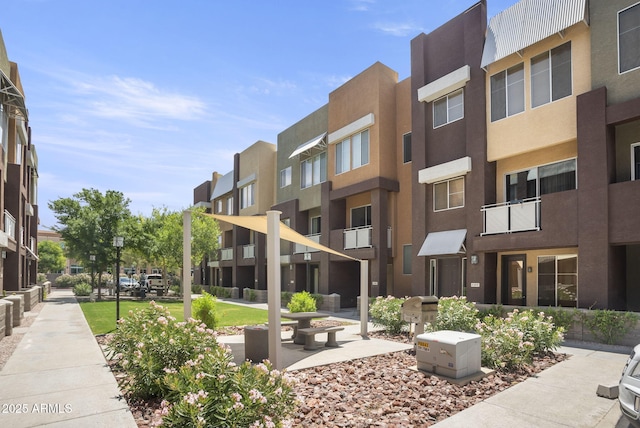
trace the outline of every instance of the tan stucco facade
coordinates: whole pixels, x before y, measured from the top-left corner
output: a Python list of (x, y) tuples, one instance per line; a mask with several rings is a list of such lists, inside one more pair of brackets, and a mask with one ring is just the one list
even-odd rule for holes
[[(576, 96), (591, 90), (591, 78), (590, 65), (591, 57), (589, 28), (583, 23), (579, 23), (566, 30), (563, 36), (555, 35), (525, 49), (522, 55), (513, 54), (488, 66), (486, 77), (487, 81), (486, 88), (487, 112), (491, 112), (491, 90), (490, 79), (494, 74), (524, 62), (525, 108), (523, 112), (492, 122), (489, 114), (487, 114), (487, 161), (494, 161), (545, 148), (575, 139), (577, 134), (577, 125)], [(550, 50), (567, 42), (571, 42), (572, 77), (573, 82), (572, 95), (534, 108), (531, 107), (531, 58)]]
[(239, 183), (255, 174), (255, 189), (254, 193), (255, 203), (250, 206), (240, 210), (239, 215), (252, 215), (263, 214), (273, 206), (275, 201), (275, 189), (276, 145), (262, 141), (258, 141), (244, 151), (240, 153), (240, 160)]

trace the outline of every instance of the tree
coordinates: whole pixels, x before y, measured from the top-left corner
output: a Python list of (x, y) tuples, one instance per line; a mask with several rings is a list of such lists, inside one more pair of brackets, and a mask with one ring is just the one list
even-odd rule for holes
[[(144, 222), (142, 228), (144, 234), (149, 240), (144, 251), (150, 260), (158, 264), (166, 272), (177, 271), (182, 267), (183, 247), (183, 212), (171, 212), (165, 207), (161, 209), (154, 208), (151, 217)], [(191, 255), (191, 264), (188, 268), (201, 261), (205, 255), (209, 255), (217, 249), (218, 244), (219, 228), (216, 220), (204, 214), (204, 208), (191, 207), (192, 214)], [(167, 281), (165, 276), (163, 280)]]
[(60, 234), (65, 243), (65, 252), (67, 257), (75, 259), (85, 266), (91, 266), (90, 255), (95, 255), (95, 268), (99, 275), (98, 284), (102, 273), (115, 263), (116, 251), (112, 244), (114, 236), (125, 236), (125, 242), (136, 243), (138, 238), (132, 234), (136, 227), (128, 207), (130, 200), (124, 197), (123, 193), (116, 191), (108, 190), (103, 194), (95, 189), (83, 189), (78, 193), (74, 194), (72, 198), (61, 198), (47, 204), (54, 213), (60, 226), (52, 228)]
[(40, 241), (38, 244), (38, 254), (39, 258), (38, 265), (38, 271), (41, 273), (55, 273), (65, 269), (66, 263), (66, 259), (62, 248), (59, 243), (52, 241)]

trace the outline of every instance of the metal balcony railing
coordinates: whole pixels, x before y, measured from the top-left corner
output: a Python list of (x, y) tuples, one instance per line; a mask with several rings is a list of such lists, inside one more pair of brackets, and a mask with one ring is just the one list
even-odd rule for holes
[(222, 248), (220, 251), (220, 260), (223, 261), (233, 260), (233, 248), (229, 247), (227, 248)]
[(255, 244), (249, 244), (243, 246), (243, 257), (244, 259), (248, 259), (255, 258)]
[(514, 202), (510, 202), (488, 205), (483, 206), (481, 210), (483, 214), (484, 231), (481, 235), (499, 234), (526, 231), (536, 231), (540, 230), (540, 198), (536, 197)]
[(5, 210), (4, 213), (4, 231), (7, 235), (15, 240), (16, 226), (16, 221), (14, 217), (8, 212), (10, 211)]
[[(303, 245), (296, 243), (294, 249), (294, 254), (316, 252), (320, 250), (314, 248)], [(307, 238), (317, 243), (319, 243), (321, 234), (308, 234), (310, 235), (305, 235)]]

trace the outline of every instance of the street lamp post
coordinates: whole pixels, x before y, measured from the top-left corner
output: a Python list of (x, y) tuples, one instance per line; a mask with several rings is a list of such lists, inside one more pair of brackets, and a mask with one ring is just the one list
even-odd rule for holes
[(124, 244), (124, 238), (119, 236), (113, 238), (113, 246), (116, 247), (117, 256), (116, 263), (116, 267), (115, 278), (114, 282), (116, 286), (116, 323), (120, 318), (119, 314), (120, 312), (119, 302), (120, 303), (119, 297), (120, 291), (119, 281), (120, 263), (120, 251)]
[(306, 262), (306, 291), (310, 293), (311, 293), (310, 286), (310, 267), (311, 253), (305, 251), (304, 255), (304, 259)]
[[(95, 260), (96, 256), (94, 254), (90, 254), (89, 258), (92, 265), (91, 278), (92, 294), (95, 284), (95, 280), (94, 282), (95, 274)], [(99, 286), (98, 288), (98, 300), (102, 299), (101, 298), (101, 291)]]

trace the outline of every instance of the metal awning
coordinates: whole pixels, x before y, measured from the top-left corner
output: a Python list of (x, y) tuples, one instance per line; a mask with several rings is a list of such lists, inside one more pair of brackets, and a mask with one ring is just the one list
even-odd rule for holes
[(321, 146), (317, 148), (322, 148), (326, 147), (326, 140), (322, 146), (320, 143), (323, 142), (327, 134), (326, 132), (322, 134), (297, 147), (289, 157), (289, 159), (294, 157), (315, 147), (320, 145)]
[(487, 27), (485, 44), (482, 56), (481, 67), (485, 67), (497, 61), (536, 43), (554, 34), (560, 33), (576, 23), (583, 22), (588, 25), (588, 8), (586, 0), (521, 0), (512, 6), (491, 18)]
[(25, 247), (28, 259), (37, 260), (35, 261), (39, 260), (39, 258), (29, 247)]
[(460, 229), (437, 232), (432, 232), (428, 234), (417, 256), (451, 255), (466, 253), (466, 249), (464, 246), (464, 241), (466, 237), (467, 229)]
[(27, 122), (28, 118), (28, 112), (26, 108), (24, 97), (20, 91), (6, 75), (0, 69), (0, 102), (9, 107), (9, 115), (12, 117), (21, 119)]
[(211, 200), (218, 198), (223, 195), (232, 191), (233, 189), (233, 185), (234, 171), (232, 170), (218, 179), (217, 183), (216, 183), (211, 195)]

